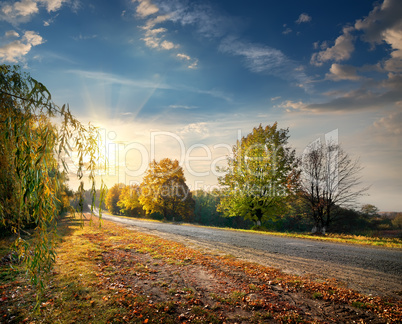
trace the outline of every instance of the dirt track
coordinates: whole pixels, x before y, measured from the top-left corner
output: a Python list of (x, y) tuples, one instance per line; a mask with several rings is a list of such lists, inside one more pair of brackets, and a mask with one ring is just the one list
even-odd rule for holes
[[(340, 285), (367, 294), (402, 298), (402, 251), (391, 251), (396, 258), (392, 261), (390, 256), (385, 257), (381, 254), (389, 253), (390, 249), (369, 248), (363, 247), (354, 254), (362, 256), (352, 264), (343, 261), (348, 259), (344, 257), (337, 261), (336, 257), (331, 256), (331, 251), (338, 247), (341, 252), (333, 251), (335, 255), (341, 253), (343, 247), (346, 255), (349, 245), (341, 244), (333, 244), (330, 251), (318, 246), (317, 249), (323, 249), (323, 261), (313, 254), (313, 258), (309, 258), (296, 250), (292, 252), (292, 249), (300, 248), (304, 252), (309, 249), (314, 249), (315, 245), (321, 246), (322, 242), (315, 242), (307, 240), (294, 239), (289, 242), (281, 244), (286, 251), (282, 252), (276, 247), (274, 252), (239, 245), (245, 244), (231, 244), (219, 241), (215, 238), (211, 240), (197, 236), (190, 236), (183, 225), (177, 226), (186, 236), (167, 232), (166, 228), (174, 228), (168, 224), (152, 223), (129, 219), (124, 226), (143, 232), (151, 233), (161, 237), (183, 243), (189, 247), (204, 250), (208, 250), (221, 255), (232, 255), (242, 259), (277, 268), (287, 273), (308, 276), (315, 278), (337, 279)], [(386, 261), (371, 260), (378, 255)], [(234, 237), (239, 236), (237, 232), (224, 231), (232, 233)], [(105, 215), (105, 219), (113, 220), (111, 216)], [(194, 232), (197, 227), (193, 227), (190, 232)], [(201, 233), (209, 229), (201, 228)], [(371, 261), (365, 266), (366, 259)], [(372, 267), (379, 263), (377, 269)], [(373, 252), (373, 257), (367, 254)], [(353, 255), (351, 261), (357, 258)], [(212, 232), (211, 237), (215, 237)], [(299, 254), (299, 256), (291, 254)]]

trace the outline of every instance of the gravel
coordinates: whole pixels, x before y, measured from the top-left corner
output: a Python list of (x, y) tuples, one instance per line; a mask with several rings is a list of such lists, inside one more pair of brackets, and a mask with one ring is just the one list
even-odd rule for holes
[(262, 234), (250, 233), (186, 225), (171, 224), (124, 218), (103, 214), (104, 219), (124, 224), (136, 230), (150, 232), (165, 238), (181, 242), (195, 248), (213, 250), (217, 253), (230, 254), (243, 259), (282, 269), (282, 271), (293, 274), (315, 276), (325, 278), (334, 278), (340, 281), (340, 284), (367, 294), (389, 296), (401, 298), (402, 292), (402, 250), (396, 249), (372, 247), (285, 237)]

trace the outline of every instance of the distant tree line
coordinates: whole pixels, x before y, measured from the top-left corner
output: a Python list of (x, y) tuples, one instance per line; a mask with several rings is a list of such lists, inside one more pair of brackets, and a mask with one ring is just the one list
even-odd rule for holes
[(401, 215), (388, 218), (382, 216), (376, 207), (368, 204), (358, 209), (357, 199), (366, 194), (368, 187), (361, 187), (360, 174), (362, 168), (357, 159), (353, 159), (337, 144), (330, 142), (324, 144), (319, 142), (312, 143), (301, 157), (297, 157), (294, 150), (288, 144), (288, 129), (279, 129), (276, 123), (271, 126), (255, 127), (252, 132), (237, 142), (233, 147), (232, 154), (227, 161), (227, 167), (221, 170), (225, 175), (217, 179), (221, 187), (210, 192), (199, 190), (191, 192), (186, 184), (183, 169), (176, 160), (166, 159), (151, 162), (141, 184), (133, 185), (116, 184), (107, 191), (104, 207), (113, 214), (172, 221), (189, 222), (204, 225), (240, 228), (248, 228), (298, 232), (314, 232), (323, 234), (327, 231), (342, 233), (374, 233), (401, 229)]

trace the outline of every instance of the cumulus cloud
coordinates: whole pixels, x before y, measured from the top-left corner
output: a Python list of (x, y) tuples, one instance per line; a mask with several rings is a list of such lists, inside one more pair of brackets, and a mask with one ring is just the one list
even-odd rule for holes
[[(298, 111), (304, 111), (307, 105), (301, 101), (295, 102), (297, 101), (287, 100), (280, 104), (275, 106), (275, 108), (282, 108), (286, 110), (287, 112)], [(280, 98), (279, 96), (278, 98)]]
[(69, 0), (40, 0), (37, 2), (44, 4), (48, 12), (51, 12), (59, 10), (64, 2), (66, 2)]
[(361, 79), (356, 73), (357, 70), (356, 67), (348, 65), (342, 65), (334, 63), (330, 68), (330, 72), (326, 74), (326, 79), (332, 80), (335, 81), (348, 80), (353, 81), (357, 81)]
[(324, 94), (329, 98), (319, 103), (310, 103), (299, 101), (285, 101), (275, 107), (285, 108), (287, 112), (292, 112), (296, 111), (308, 113), (320, 114), (324, 113), (362, 111), (377, 111), (380, 109), (401, 109), (402, 105), (402, 92), (399, 90), (402, 89), (402, 74), (389, 73), (386, 79), (378, 81), (369, 80), (359, 88), (348, 91), (335, 91)]
[(38, 13), (39, 11), (36, 1), (30, 0), (23, 0), (12, 3), (8, 2), (3, 2), (0, 6), (0, 20), (4, 20), (10, 23), (15, 23), (28, 21), (31, 15)]
[(355, 29), (364, 32), (362, 39), (367, 42), (369, 42), (373, 46), (384, 43), (388, 44), (392, 50), (389, 59), (385, 60), (384, 65), (385, 70), (393, 72), (402, 72), (402, 18), (401, 14), (402, 10), (402, 2), (398, 0), (385, 0), (382, 4), (375, 7), (368, 16), (363, 19), (357, 20), (355, 24)]
[(35, 46), (39, 45), (44, 42), (43, 38), (38, 34), (33, 31), (26, 31), (21, 39), (12, 42), (7, 44), (0, 47), (0, 61), (3, 62), (17, 63), (22, 60), (23, 60), (24, 56), (28, 54), (34, 45)]
[[(168, 33), (167, 28), (161, 27), (156, 27), (156, 26), (169, 20), (172, 21), (177, 21), (177, 13), (174, 14), (172, 10), (166, 8), (166, 3), (162, 3), (158, 6), (149, 0), (133, 0), (133, 2), (139, 2), (136, 11), (139, 17), (147, 19), (145, 23), (141, 28), (146, 32), (142, 39), (145, 43), (147, 47), (160, 50), (170, 51), (178, 48), (181, 46), (165, 39)], [(188, 66), (189, 69), (195, 69), (198, 65), (198, 59), (193, 59), (187, 55), (179, 52), (176, 56), (179, 60), (184, 60), (192, 62)], [(160, 11), (160, 6), (164, 7), (164, 9)], [(163, 10), (162, 14), (158, 13)]]
[(355, 36), (351, 32), (355, 29), (352, 27), (343, 27), (343, 34), (338, 37), (335, 41), (334, 45), (312, 55), (311, 63), (318, 66), (323, 64), (323, 62), (332, 61), (338, 62), (346, 60), (350, 58), (352, 53), (355, 49), (354, 44)]
[(152, 4), (150, 0), (133, 0), (133, 2), (137, 2), (139, 3), (136, 9), (137, 14), (142, 17), (146, 17), (153, 14), (157, 13), (159, 10), (159, 9), (156, 5)]
[[(141, 27), (145, 32), (145, 36), (143, 39), (148, 47), (162, 50), (172, 50), (183, 47), (178, 44), (174, 44), (167, 39), (168, 31), (165, 26), (156, 26), (168, 21), (187, 26), (191, 25), (200, 36), (208, 38), (212, 38), (219, 44), (218, 49), (222, 52), (243, 58), (246, 66), (250, 71), (257, 73), (266, 73), (294, 81), (299, 85), (306, 87), (308, 78), (302, 70), (298, 69), (298, 65), (283, 54), (280, 50), (261, 44), (252, 43), (245, 40), (240, 40), (233, 36), (239, 24), (235, 18), (226, 16), (214, 10), (213, 5), (201, 1), (197, 1), (190, 4), (189, 2), (176, 0), (164, 1), (136, 0), (137, 3), (143, 3), (148, 5), (153, 4), (158, 10), (154, 9), (154, 13), (145, 16), (146, 20), (145, 24)], [(188, 68), (193, 69), (198, 67), (198, 60), (193, 58), (187, 59), (187, 54), (179, 53), (176, 57), (181, 60), (190, 61)], [(301, 19), (306, 21), (311, 18), (306, 13)]]
[(165, 50), (169, 50), (180, 47), (172, 42), (164, 40), (160, 44), (160, 48), (164, 49)]
[(378, 142), (389, 147), (393, 146), (397, 148), (397, 152), (400, 152), (399, 148), (401, 147), (402, 143), (402, 110), (400, 109), (402, 106), (402, 101), (399, 104), (399, 109), (388, 112), (383, 116), (374, 122), (368, 130), (370, 137), (375, 139)]
[(47, 12), (52, 12), (56, 11), (60, 9), (63, 3), (67, 2), (69, 0), (20, 0), (22, 1), (10, 2), (4, 2), (0, 4), (0, 19), (8, 22), (12, 24), (17, 24), (29, 21), (33, 15), (39, 13), (39, 9), (38, 5), (46, 8)]
[(395, 111), (393, 112), (392, 112), (388, 115), (383, 117), (376, 121), (373, 125), (375, 129), (379, 130), (388, 135), (391, 135), (398, 136), (402, 135), (402, 111)]
[(306, 23), (311, 21), (312, 19), (312, 17), (305, 13), (302, 13), (296, 21), (297, 24)]
[(20, 36), (15, 30), (12, 30), (5, 32), (5, 37), (8, 38), (14, 37), (18, 37)]
[[(402, 2), (399, 0), (385, 0), (381, 5), (376, 5), (366, 18), (356, 20), (353, 26), (347, 26), (343, 28), (342, 33), (336, 40), (333, 46), (325, 48), (318, 52), (313, 54), (310, 62), (315, 65), (321, 65), (325, 62), (330, 61), (339, 62), (348, 60), (355, 49), (354, 44), (357, 38), (356, 34), (361, 33), (360, 38), (362, 41), (370, 43), (374, 49), (374, 47), (381, 44), (386, 44), (391, 48), (390, 57), (384, 59), (381, 63), (385, 71), (394, 72), (402, 72)], [(318, 43), (315, 43), (315, 47), (318, 48)]]

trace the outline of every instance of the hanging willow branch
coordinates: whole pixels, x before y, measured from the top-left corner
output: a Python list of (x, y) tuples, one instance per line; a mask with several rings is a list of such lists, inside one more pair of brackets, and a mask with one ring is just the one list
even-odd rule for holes
[[(91, 183), (91, 192), (95, 197), (95, 178), (97, 165), (96, 161), (99, 157), (98, 136), (97, 128), (91, 125), (83, 126), (71, 113), (68, 106), (59, 107), (53, 103), (50, 92), (43, 84), (21, 72), (19, 68), (0, 64), (0, 228), (13, 232), (17, 237), (15, 245), (21, 261), (25, 262), (27, 272), (32, 283), (43, 285), (42, 279), (52, 266), (55, 260), (56, 219), (62, 208), (62, 197), (68, 170), (67, 157), (71, 155), (72, 147), (77, 150), (79, 159), (77, 176), (81, 181), (79, 193), (82, 199), (84, 192), (82, 178), (86, 171)], [(55, 117), (63, 121), (57, 125), (50, 120)], [(32, 233), (30, 240), (25, 240), (25, 233)], [(84, 164), (85, 157), (89, 159), (89, 163)], [(106, 189), (102, 181), (101, 190)], [(33, 232), (26, 230), (33, 228)], [(82, 218), (82, 207), (80, 213)]]

